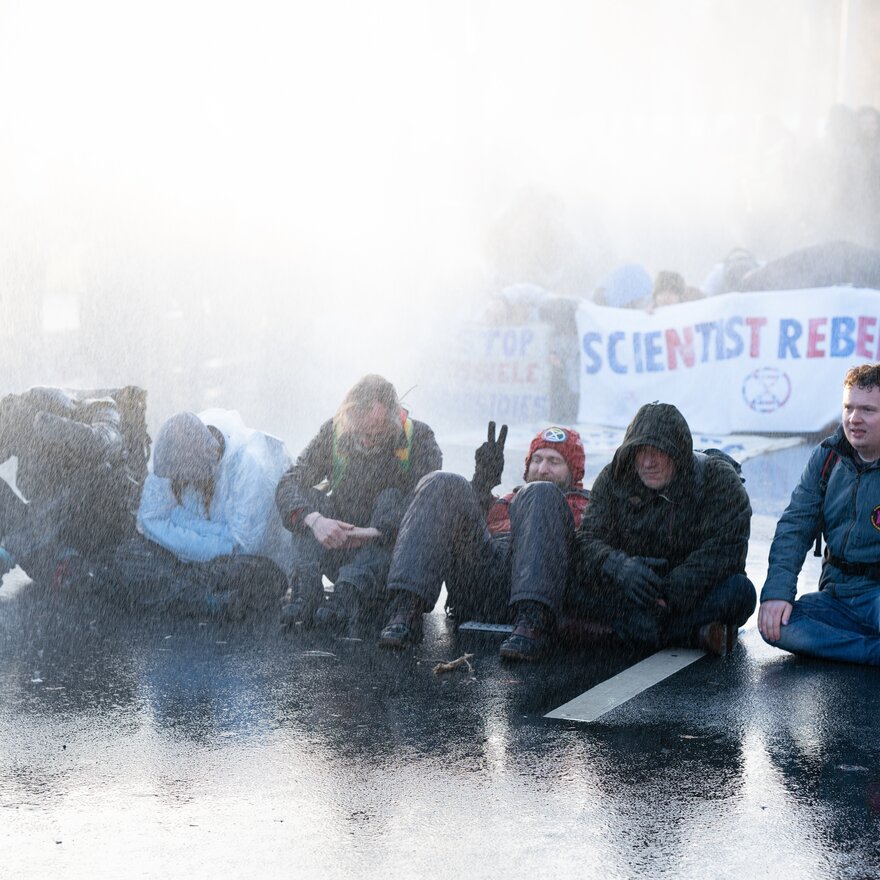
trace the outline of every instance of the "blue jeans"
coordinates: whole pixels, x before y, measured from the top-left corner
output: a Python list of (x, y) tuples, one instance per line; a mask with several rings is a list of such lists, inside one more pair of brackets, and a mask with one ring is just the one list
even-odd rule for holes
[(880, 587), (858, 596), (843, 598), (834, 596), (828, 591), (810, 593), (795, 601), (788, 625), (781, 627), (780, 641), (768, 643), (789, 652), (823, 658), (870, 665), (880, 665)]

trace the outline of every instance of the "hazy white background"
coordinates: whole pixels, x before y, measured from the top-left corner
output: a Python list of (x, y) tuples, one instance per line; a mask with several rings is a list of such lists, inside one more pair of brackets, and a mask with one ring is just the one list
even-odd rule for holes
[[(238, 407), (248, 422), (281, 433), (296, 450), (333, 410), (345, 389), (363, 372), (386, 372), (423, 418), (450, 327), (505, 282), (532, 280), (565, 293), (588, 296), (602, 274), (624, 259), (683, 271), (694, 284), (735, 244), (763, 245), (751, 224), (762, 198), (784, 198), (758, 138), (767, 116), (781, 120), (802, 143), (817, 138), (830, 103), (853, 97), (852, 33), (860, 3), (651, 0), (560, 2), (217, 2), (0, 1), (0, 387), (4, 392), (37, 383), (100, 384), (142, 383), (150, 389), (153, 425), (177, 409), (215, 404)], [(766, 242), (764, 257), (799, 241), (795, 219)]]

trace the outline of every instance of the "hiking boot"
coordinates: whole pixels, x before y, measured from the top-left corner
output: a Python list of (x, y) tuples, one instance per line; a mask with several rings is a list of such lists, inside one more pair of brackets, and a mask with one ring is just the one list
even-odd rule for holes
[(550, 635), (553, 619), (550, 609), (540, 603), (532, 601), (516, 603), (517, 616), (513, 632), (501, 644), (499, 654), (503, 659), (529, 662), (541, 659), (546, 653), (550, 645)]
[(311, 625), (315, 613), (323, 599), (323, 595), (317, 598), (313, 598), (297, 595), (292, 598), (291, 602), (281, 606), (280, 616), (281, 626), (293, 626), (299, 624), (306, 626)]
[[(723, 656), (727, 653), (730, 640), (729, 626), (719, 621), (714, 621), (700, 627), (697, 633), (696, 643), (699, 648), (707, 653), (717, 656)], [(734, 628), (733, 635), (733, 641), (735, 645), (737, 632)]]
[(405, 591), (399, 591), (395, 604), (395, 610), (380, 634), (378, 644), (382, 647), (394, 649), (402, 649), (419, 643), (422, 638), (423, 615), (425, 610), (423, 601), (418, 597)]
[(357, 588), (351, 584), (340, 581), (334, 585), (334, 591), (329, 598), (314, 612), (313, 621), (316, 626), (328, 629), (343, 630), (355, 623), (360, 611), (360, 601)]

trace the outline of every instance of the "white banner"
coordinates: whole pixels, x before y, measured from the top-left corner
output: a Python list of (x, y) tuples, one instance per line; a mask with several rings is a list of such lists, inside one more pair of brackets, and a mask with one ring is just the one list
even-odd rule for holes
[(549, 421), (550, 396), (548, 353), (549, 326), (541, 324), (502, 327), (480, 324), (465, 324), (449, 347), (445, 381), (437, 396), (446, 412), (465, 424), (482, 425), (490, 419), (502, 423), (544, 423)]
[(656, 400), (677, 405), (695, 431), (725, 434), (736, 432), (814, 432), (839, 419), (843, 376), (852, 364), (880, 361), (880, 291), (838, 287), (817, 289), (730, 294), (658, 309), (653, 313), (583, 304), (576, 315), (581, 346), (580, 404), (579, 421), (624, 428), (642, 404)]

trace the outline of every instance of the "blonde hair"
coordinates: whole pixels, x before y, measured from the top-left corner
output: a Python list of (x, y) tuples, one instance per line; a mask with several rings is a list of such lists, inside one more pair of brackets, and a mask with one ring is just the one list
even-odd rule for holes
[(368, 374), (361, 378), (347, 393), (333, 418), (334, 428), (338, 438), (348, 434), (359, 417), (364, 415), (377, 403), (381, 404), (386, 410), (388, 418), (388, 435), (393, 436), (400, 428), (399, 414), (401, 406), (395, 388), (388, 380), (377, 374)]

